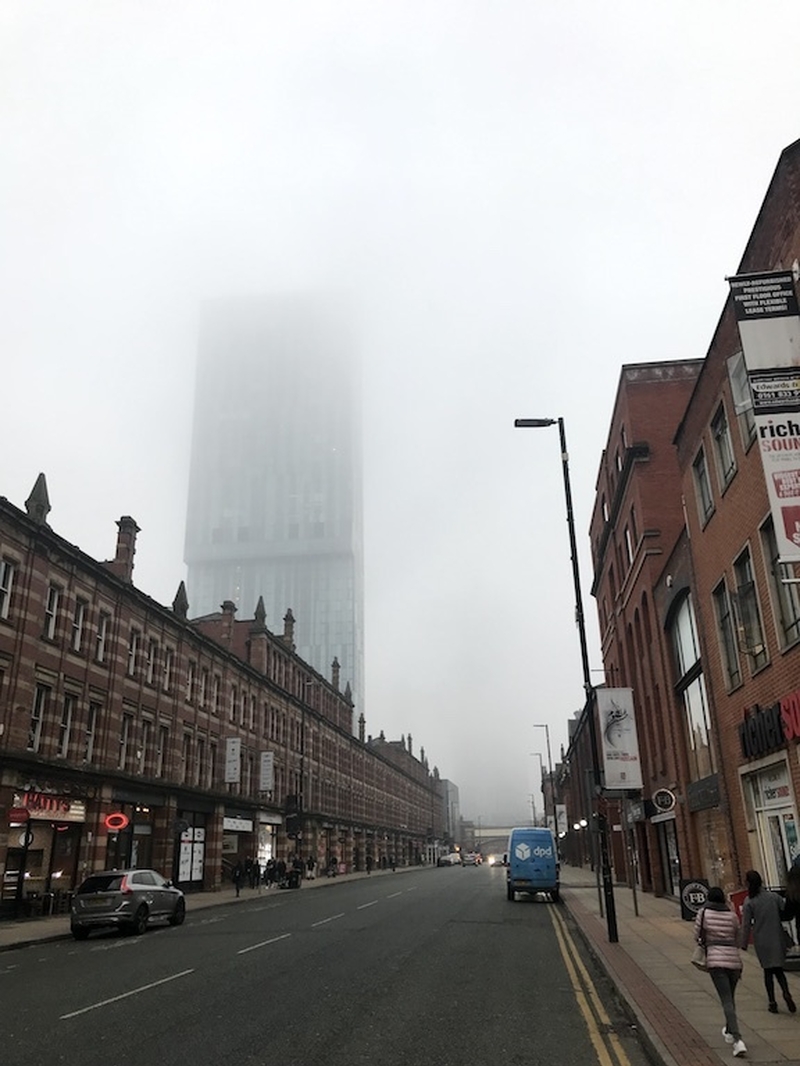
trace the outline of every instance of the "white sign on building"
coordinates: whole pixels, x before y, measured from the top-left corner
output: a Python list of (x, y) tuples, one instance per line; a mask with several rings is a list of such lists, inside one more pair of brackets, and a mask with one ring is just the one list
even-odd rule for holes
[(274, 753), (270, 751), (265, 751), (260, 753), (260, 768), (259, 791), (273, 791), (274, 787)]
[(241, 777), (241, 738), (237, 737), (228, 737), (225, 741), (225, 783), (230, 783), (239, 784)]
[(642, 775), (632, 689), (628, 688), (598, 688), (596, 692), (605, 790), (633, 790), (642, 788)]

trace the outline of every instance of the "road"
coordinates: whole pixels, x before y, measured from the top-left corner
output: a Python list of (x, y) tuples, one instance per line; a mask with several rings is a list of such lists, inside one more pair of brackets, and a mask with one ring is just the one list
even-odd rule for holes
[(273, 891), (191, 913), (181, 928), (152, 929), (139, 938), (96, 932), (87, 942), (60, 941), (0, 955), (3, 1066), (157, 1066), (252, 1066), (279, 1063), (295, 1066), (351, 1066), (379, 1062), (384, 1066), (459, 1066), (466, 1063), (502, 1062), (506, 1066), (646, 1066), (643, 1051), (572, 931), (565, 908), (538, 900), (506, 901), (503, 870), (485, 867), (406, 871), (296, 892)]

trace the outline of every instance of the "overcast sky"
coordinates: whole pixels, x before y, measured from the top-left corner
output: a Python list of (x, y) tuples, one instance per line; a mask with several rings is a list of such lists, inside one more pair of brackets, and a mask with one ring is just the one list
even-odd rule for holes
[(780, 151), (800, 135), (796, 108), (800, 8), (790, 2), (533, 0), (312, 2), (7, 0), (0, 6), (0, 350), (2, 354), (0, 493), (21, 508), (39, 471), (47, 473), (54, 530), (98, 559), (113, 556), (116, 518), (131, 513), (140, 526), (134, 581), (142, 590), (168, 605), (181, 578), (199, 302), (209, 297), (310, 290), (339, 293), (360, 337), (365, 368), (366, 731), (408, 735), (461, 790), (462, 812), (484, 823), (525, 819), (539, 786), (537, 750), (546, 758), (544, 722), (556, 760), (583, 693), (556, 430), (513, 430), (514, 417), (565, 417), (594, 677), (602, 682), (587, 535), (597, 472), (622, 363), (703, 357)]

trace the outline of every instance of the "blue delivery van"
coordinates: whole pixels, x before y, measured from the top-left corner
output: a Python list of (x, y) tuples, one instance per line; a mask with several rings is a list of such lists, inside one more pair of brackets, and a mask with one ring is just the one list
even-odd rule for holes
[(554, 834), (549, 828), (537, 827), (518, 827), (511, 830), (508, 843), (507, 862), (507, 899), (514, 902), (517, 893), (547, 893), (553, 902), (558, 902), (560, 891), (560, 867)]

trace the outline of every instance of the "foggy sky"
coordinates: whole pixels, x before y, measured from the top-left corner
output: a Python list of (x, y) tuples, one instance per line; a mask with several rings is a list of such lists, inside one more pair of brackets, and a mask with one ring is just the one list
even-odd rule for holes
[(0, 348), (3, 352), (1, 494), (21, 507), (40, 469), (48, 478), (53, 529), (98, 559), (113, 555), (116, 518), (131, 513), (140, 526), (134, 582), (159, 602), (170, 603), (181, 578), (199, 308), (204, 300), (284, 292), (334, 291), (355, 326), (365, 366), (366, 718), (369, 733), (407, 734), (461, 791), (463, 813), (486, 823), (526, 818), (546, 738), (533, 722), (548, 722), (554, 759), (567, 737), (566, 721), (583, 699), (556, 429), (514, 431), (514, 417), (565, 417), (593, 668), (601, 667), (587, 540), (594, 486), (622, 363), (703, 356), (780, 151), (800, 135), (794, 102), (799, 9), (787, 3), (499, 2), (295, 3), (184, 0), (48, 3), (7, 0), (0, 8)]

